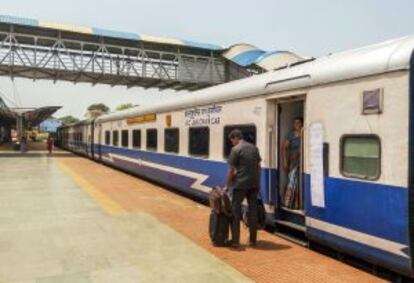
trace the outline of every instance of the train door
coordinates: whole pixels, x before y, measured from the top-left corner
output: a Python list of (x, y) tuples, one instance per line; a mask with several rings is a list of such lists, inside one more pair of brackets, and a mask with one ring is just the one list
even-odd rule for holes
[(296, 97), (295, 98), (278, 101), (276, 106), (277, 112), (276, 118), (277, 134), (276, 149), (278, 150), (277, 155), (278, 178), (277, 185), (277, 196), (278, 202), (276, 214), (276, 219), (277, 227), (281, 230), (290, 230), (287, 232), (305, 232), (304, 197), (303, 172), (303, 132), (305, 109), (305, 99)]
[(91, 146), (91, 157), (94, 161), (95, 157), (95, 146), (94, 137), (95, 139), (94, 134), (94, 120), (92, 120), (90, 126), (90, 132), (91, 142), (90, 140)]
[(102, 124), (99, 124), (98, 127), (97, 131), (97, 135), (98, 139), (97, 138), (98, 144), (98, 159), (101, 163), (102, 159)]

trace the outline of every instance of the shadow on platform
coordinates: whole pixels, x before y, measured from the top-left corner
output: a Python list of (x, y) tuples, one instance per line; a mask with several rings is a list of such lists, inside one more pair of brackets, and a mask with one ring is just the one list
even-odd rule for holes
[(292, 247), (288, 245), (275, 243), (271, 241), (263, 240), (258, 240), (256, 246), (249, 247), (248, 245), (242, 244), (238, 247), (234, 248), (230, 248), (231, 250), (236, 251), (245, 251), (247, 248), (256, 250), (269, 251), (273, 251), (290, 249)]
[(280, 244), (273, 242), (265, 240), (258, 240), (256, 246), (252, 247), (252, 248), (257, 250), (272, 251), (290, 249), (291, 247), (291, 246), (283, 244)]

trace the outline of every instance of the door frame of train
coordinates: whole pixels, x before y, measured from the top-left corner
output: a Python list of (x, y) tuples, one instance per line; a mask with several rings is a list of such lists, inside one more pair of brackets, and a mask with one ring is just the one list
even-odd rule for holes
[(301, 211), (305, 212), (305, 204), (304, 206), (305, 198), (305, 192), (303, 180), (304, 170), (305, 172), (304, 159), (304, 143), (305, 136), (306, 114), (306, 93), (296, 93), (296, 94), (274, 99), (275, 108), (274, 127), (275, 131), (274, 132), (275, 139), (272, 146), (274, 146), (275, 150), (273, 154), (273, 160), (272, 165), (278, 168), (277, 176), (276, 193), (277, 201), (276, 206), (279, 210), (282, 206), (281, 204), (280, 189), (280, 182), (282, 166), (281, 165), (281, 145), (282, 141), (280, 124), (281, 122), (281, 106), (291, 103), (298, 102), (302, 102), (303, 122), (303, 131), (301, 153), (301, 173), (300, 180), (301, 178), (302, 204)]
[(95, 152), (94, 148), (95, 140), (94, 134), (95, 128), (95, 119), (93, 119), (91, 123), (91, 134), (90, 132), (91, 136), (91, 154), (93, 161), (95, 158)]
[(408, 213), (409, 217), (408, 221), (409, 231), (409, 245), (410, 243), (409, 251), (411, 263), (411, 268), (413, 272), (414, 268), (414, 215), (413, 217), (414, 209), (414, 50), (411, 55), (410, 61), (409, 82), (409, 114), (408, 112), (409, 133), (408, 146), (409, 146), (408, 177)]

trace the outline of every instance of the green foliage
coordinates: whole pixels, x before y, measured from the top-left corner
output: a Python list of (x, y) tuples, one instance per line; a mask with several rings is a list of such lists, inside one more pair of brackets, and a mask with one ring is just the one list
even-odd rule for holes
[(70, 115), (66, 115), (68, 116), (65, 116), (57, 119), (60, 121), (65, 125), (66, 125), (78, 122), (80, 121), (79, 119)]
[(124, 103), (126, 104), (121, 104), (116, 107), (116, 111), (120, 111), (128, 109), (133, 107), (135, 106), (131, 103)]
[(102, 103), (96, 103), (98, 104), (94, 104), (90, 105), (87, 109), (87, 112), (85, 116), (89, 118), (96, 118), (104, 114), (105, 114), (109, 113), (110, 109), (109, 107)]
[(98, 104), (93, 104), (88, 107), (87, 110), (90, 112), (94, 111), (98, 111), (102, 113), (102, 114), (106, 114), (107, 113), (110, 111), (110, 108), (104, 104), (102, 103), (96, 103)]

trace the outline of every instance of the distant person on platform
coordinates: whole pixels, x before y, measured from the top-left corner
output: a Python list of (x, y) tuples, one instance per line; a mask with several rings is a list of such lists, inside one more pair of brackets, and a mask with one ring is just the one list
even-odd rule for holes
[(247, 198), (248, 207), (249, 245), (256, 246), (257, 236), (258, 209), (257, 198), (260, 187), (260, 165), (261, 159), (258, 148), (255, 145), (244, 140), (242, 132), (238, 129), (234, 129), (228, 136), (233, 146), (228, 160), (229, 168), (227, 179), (227, 189), (233, 188), (232, 195), (232, 223), (231, 225), (232, 239), (229, 246), (237, 248), (240, 244), (240, 223), (242, 211), (241, 210), (241, 205), (244, 199)]
[(52, 155), (54, 144), (54, 140), (50, 134), (47, 139), (47, 149), (50, 155), (51, 153)]
[(26, 136), (23, 135), (20, 140), (20, 149), (22, 153), (26, 152), (27, 150), (27, 140)]

